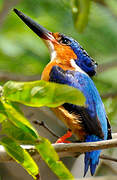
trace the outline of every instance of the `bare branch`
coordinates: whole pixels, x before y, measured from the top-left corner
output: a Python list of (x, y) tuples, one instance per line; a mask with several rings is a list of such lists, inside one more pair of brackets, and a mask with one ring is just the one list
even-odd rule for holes
[(113, 98), (117, 97), (117, 92), (112, 92), (104, 94), (101, 95), (101, 96), (103, 99), (110, 98), (108, 97)]
[(92, 0), (95, 2), (104, 6), (106, 6), (105, 0)]
[(107, 62), (98, 66), (98, 73), (101, 73), (110, 69), (113, 68), (117, 67), (117, 60), (115, 60), (113, 61)]
[[(110, 176), (106, 176), (94, 177), (90, 177), (84, 179), (86, 180), (117, 180), (117, 176), (112, 176), (114, 175)], [(76, 179), (79, 180), (84, 180), (82, 178), (80, 179)]]
[(114, 12), (112, 7), (110, 6), (109, 5), (106, 0), (91, 0), (101, 5), (106, 8), (107, 8), (107, 9), (111, 14), (113, 17), (113, 18), (117, 19), (117, 14)]
[(108, 160), (112, 161), (117, 162), (117, 158), (115, 158), (102, 154), (101, 156), (100, 154), (100, 159)]
[[(17, 75), (13, 73), (4, 72), (0, 72), (0, 81), (5, 81), (5, 82), (9, 80), (20, 81), (28, 81), (39, 80), (40, 79), (40, 75), (27, 76), (21, 75)], [(117, 61), (112, 61), (105, 63), (98, 66), (98, 73), (101, 73), (108, 70), (108, 69), (113, 68), (117, 66)]]
[(111, 139), (113, 140), (108, 140), (95, 142), (83, 143), (78, 143), (62, 144), (55, 144), (54, 147), (57, 152), (63, 153), (68, 152), (66, 153), (70, 152), (68, 153), (72, 152), (70, 153), (78, 152), (82, 153), (91, 151), (93, 150), (106, 149), (114, 147), (117, 147), (117, 139)]
[(19, 75), (12, 73), (4, 72), (0, 72), (0, 81), (4, 81), (5, 82), (10, 80), (17, 81), (27, 81), (40, 80), (40, 76), (38, 75), (29, 76)]
[(44, 121), (35, 120), (34, 122), (33, 120), (33, 123), (39, 126), (42, 126), (44, 128), (51, 134), (55, 137), (58, 138), (60, 138), (60, 136), (56, 135), (55, 132), (54, 132), (48, 127)]
[(4, 21), (4, 20), (8, 14), (11, 8), (18, 4), (21, 0), (4, 0), (3, 5), (2, 11), (0, 13), (0, 27), (1, 27)]
[[(40, 80), (41, 76), (39, 75), (28, 76), (11, 73), (5, 72), (0, 72), (0, 81), (1, 81), (5, 82), (10, 80), (17, 81), (29, 81)], [(98, 73), (101, 73), (108, 70), (112, 68), (115, 68), (117, 65), (117, 61), (112, 61), (110, 62), (109, 62), (102, 64), (98, 66)], [(101, 96), (102, 98), (106, 98), (110, 97), (112, 98), (117, 97), (117, 92), (109, 92), (111, 93), (102, 94)]]
[[(10, 80), (17, 81), (29, 81), (40, 80), (41, 76), (39, 75), (27, 76), (15, 74), (6, 72), (0, 72), (0, 81), (6, 82)], [(111, 97), (112, 98), (117, 97), (117, 92), (109, 92), (111, 93), (102, 94), (101, 97), (105, 99)], [(105, 71), (105, 69), (101, 70), (99, 67), (98, 73), (99, 71), (100, 73), (104, 71)]]
[[(77, 157), (81, 154), (85, 152), (92, 151), (92, 150), (105, 149), (111, 148), (113, 147), (117, 147), (117, 133), (114, 133), (113, 135), (113, 139), (111, 140), (102, 141), (87, 143), (72, 143), (66, 144), (62, 143), (58, 144), (52, 144), (55, 149), (58, 153), (60, 157), (69, 157), (69, 156), (73, 157), (77, 156)], [(40, 156), (36, 150), (35, 150), (34, 146), (28, 145), (21, 145), (22, 147), (28, 151), (35, 160), (40, 160)], [(0, 162), (4, 162), (13, 161), (13, 160), (6, 152), (3, 146), (1, 144), (0, 146)], [(115, 160), (115, 158), (110, 158), (110, 159), (106, 157), (105, 159), (113, 161), (112, 160), (116, 161)], [(104, 159), (104, 156), (102, 156), (100, 157)]]

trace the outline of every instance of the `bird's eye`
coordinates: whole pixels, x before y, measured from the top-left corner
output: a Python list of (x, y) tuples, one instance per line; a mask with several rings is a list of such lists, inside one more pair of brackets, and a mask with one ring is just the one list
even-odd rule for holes
[(70, 45), (71, 43), (69, 39), (65, 38), (61, 38), (59, 42), (59, 43), (67, 45)]

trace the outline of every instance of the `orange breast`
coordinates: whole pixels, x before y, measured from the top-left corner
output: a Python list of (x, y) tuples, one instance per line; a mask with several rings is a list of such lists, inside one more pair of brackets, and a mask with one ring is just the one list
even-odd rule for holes
[(47, 65), (44, 69), (44, 71), (42, 73), (41, 79), (47, 81), (49, 81), (49, 75), (53, 66), (57, 66), (56, 65), (60, 67), (64, 70), (69, 70), (67, 69), (71, 70), (75, 70), (74, 69), (71, 65), (72, 64), (66, 63), (68, 64), (63, 64), (58, 61), (59, 60), (56, 61), (57, 60), (53, 61), (48, 64)]
[(48, 64), (47, 65), (44, 69), (42, 73), (41, 79), (47, 81), (49, 81), (49, 75), (51, 71), (52, 67), (56, 65), (56, 62), (54, 61), (52, 62), (51, 62)]

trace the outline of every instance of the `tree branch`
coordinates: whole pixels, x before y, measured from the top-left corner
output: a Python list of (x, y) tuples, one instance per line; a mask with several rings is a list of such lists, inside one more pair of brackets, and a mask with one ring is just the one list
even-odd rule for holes
[(98, 65), (98, 71), (96, 72), (101, 73), (110, 69), (117, 67), (117, 60), (112, 61), (108, 62)]
[[(106, 176), (94, 177), (90, 177), (84, 179), (86, 180), (117, 180), (117, 176), (111, 175), (110, 176)], [(77, 180), (83, 180), (83, 178), (79, 179)]]
[(92, 0), (95, 2), (104, 6), (106, 6), (105, 0)]
[(117, 139), (111, 139), (113, 140), (108, 140), (95, 142), (83, 143), (78, 143), (62, 144), (55, 144), (54, 146), (55, 150), (59, 153), (63, 153), (67, 152), (67, 153), (69, 152), (70, 153), (74, 152), (73, 153), (77, 152), (82, 153), (88, 152), (93, 150), (106, 149), (114, 147), (117, 147)]
[(106, 99), (110, 97), (110, 98), (114, 98), (117, 97), (117, 92), (112, 92), (104, 94), (103, 94), (100, 96), (104, 99)]
[(46, 124), (44, 121), (35, 120), (34, 122), (33, 120), (33, 123), (39, 126), (41, 126), (45, 129), (51, 134), (55, 137), (58, 138), (60, 138), (60, 136), (56, 135), (56, 133), (51, 130)]
[(1, 81), (5, 82), (10, 80), (17, 81), (27, 81), (40, 80), (40, 75), (27, 76), (15, 74), (13, 73), (4, 72), (0, 72), (0, 81)]
[[(5, 81), (5, 82), (9, 80), (20, 81), (28, 81), (39, 80), (41, 76), (39, 75), (28, 76), (20, 75), (12, 73), (4, 72), (0, 72), (0, 81)], [(117, 61), (116, 60), (114, 61), (109, 62), (99, 65), (98, 68), (98, 73), (101, 73), (108, 70), (108, 69), (113, 68), (117, 66)]]
[(100, 159), (108, 160), (112, 161), (117, 162), (117, 158), (115, 158), (102, 154), (101, 156), (100, 154)]
[[(83, 153), (88, 152), (93, 150), (106, 149), (114, 147), (117, 147), (117, 133), (114, 133), (113, 135), (113, 139), (111, 140), (100, 141), (96, 142), (84, 143), (72, 143), (66, 144), (62, 143), (58, 144), (52, 144), (55, 149), (58, 153), (60, 157), (73, 157), (81, 155)], [(40, 156), (36, 150), (35, 150), (34, 146), (30, 145), (20, 145), (25, 149), (26, 149), (35, 160), (40, 160)], [(3, 146), (1, 144), (0, 146), (0, 162), (4, 162), (13, 161), (13, 160), (6, 152)], [(113, 160), (116, 161), (116, 159), (114, 158), (109, 159), (110, 157), (108, 158), (101, 155), (101, 159)]]
[(18, 4), (21, 0), (10, 0), (12, 1), (8, 0), (4, 0), (3, 4), (3, 8), (1, 12), (0, 13), (0, 27), (1, 27), (3, 23), (11, 8)]

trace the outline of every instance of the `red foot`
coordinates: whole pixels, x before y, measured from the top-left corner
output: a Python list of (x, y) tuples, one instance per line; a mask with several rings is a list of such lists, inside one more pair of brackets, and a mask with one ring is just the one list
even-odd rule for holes
[(72, 132), (68, 130), (66, 134), (59, 138), (55, 143), (70, 143), (72, 142), (65, 140), (68, 138), (72, 136)]

